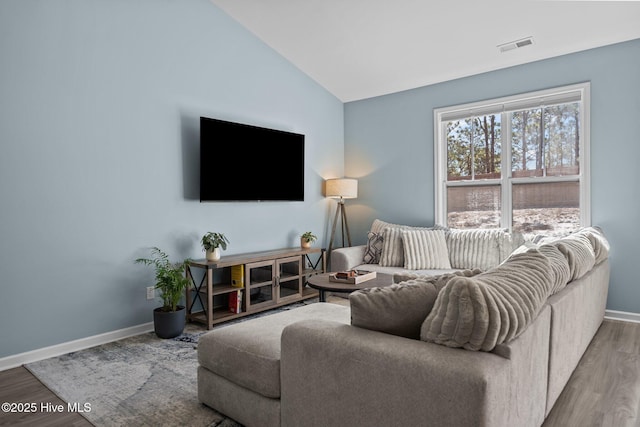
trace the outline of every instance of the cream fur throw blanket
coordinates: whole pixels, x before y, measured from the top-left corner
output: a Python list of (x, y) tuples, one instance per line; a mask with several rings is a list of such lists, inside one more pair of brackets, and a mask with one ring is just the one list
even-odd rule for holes
[(498, 344), (512, 340), (522, 333), (535, 318), (553, 289), (554, 285), (553, 271), (548, 258), (537, 250), (513, 255), (501, 265), (487, 272), (471, 277), (456, 277), (450, 280), (440, 292), (432, 310), (421, 327), (421, 339), (427, 341), (452, 347), (463, 347), (469, 350), (490, 351)]

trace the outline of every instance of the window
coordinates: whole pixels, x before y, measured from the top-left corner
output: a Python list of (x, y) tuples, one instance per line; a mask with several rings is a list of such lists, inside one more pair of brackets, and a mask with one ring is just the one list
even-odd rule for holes
[(457, 228), (504, 228), (525, 233), (561, 234), (590, 224), (589, 187), (589, 82), (565, 87), (434, 110), (436, 223)]

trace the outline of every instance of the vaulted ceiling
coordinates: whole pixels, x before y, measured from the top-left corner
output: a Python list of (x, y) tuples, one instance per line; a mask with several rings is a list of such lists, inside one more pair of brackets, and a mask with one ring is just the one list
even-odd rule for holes
[[(436, 2), (424, 0), (210, 0), (215, 4), (341, 100), (346, 102), (395, 92), (633, 39), (640, 38), (640, 1), (477, 0), (445, 0)], [(497, 46), (533, 36), (533, 44), (501, 53)]]

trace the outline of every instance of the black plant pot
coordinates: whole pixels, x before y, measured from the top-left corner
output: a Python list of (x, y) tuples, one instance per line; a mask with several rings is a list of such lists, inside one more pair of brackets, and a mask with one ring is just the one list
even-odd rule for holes
[(185, 327), (186, 319), (184, 306), (177, 306), (177, 310), (172, 312), (162, 311), (161, 307), (154, 309), (154, 328), (156, 335), (160, 338), (173, 338), (181, 334)]

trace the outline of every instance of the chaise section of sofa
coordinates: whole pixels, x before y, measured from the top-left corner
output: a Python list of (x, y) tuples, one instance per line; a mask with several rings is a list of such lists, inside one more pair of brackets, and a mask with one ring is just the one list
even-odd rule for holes
[(276, 427), (281, 425), (280, 417), (281, 387), (281, 337), (283, 329), (288, 325), (301, 320), (316, 319), (347, 324), (350, 319), (349, 307), (333, 304), (312, 304), (309, 305), (246, 321), (233, 325), (219, 327), (203, 335), (199, 341), (197, 350), (199, 364), (197, 376), (198, 380), (198, 397), (201, 402), (243, 424), (248, 427)]

